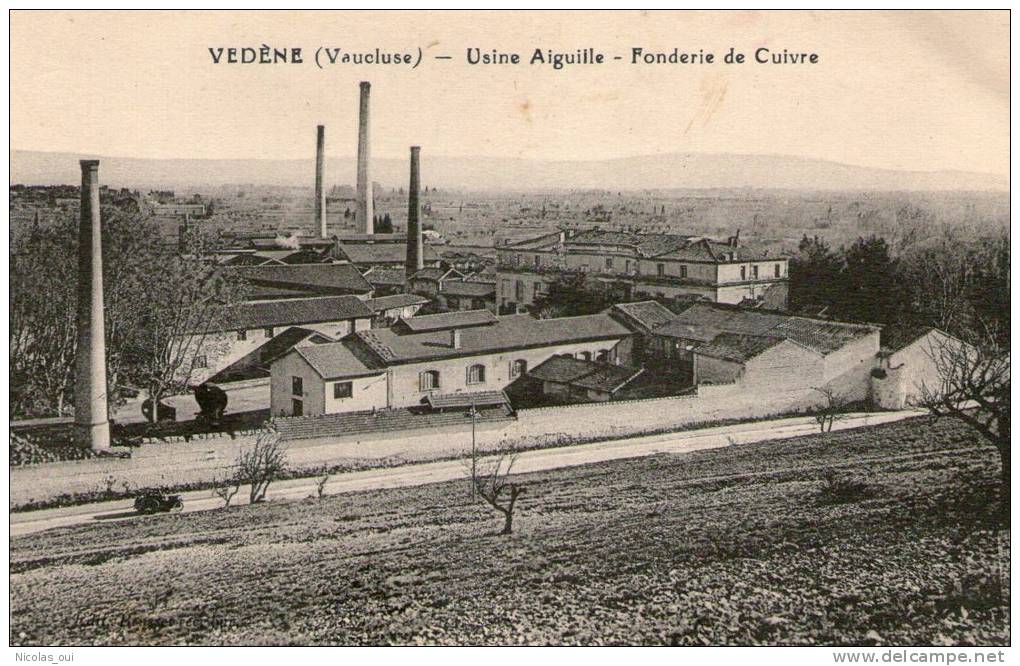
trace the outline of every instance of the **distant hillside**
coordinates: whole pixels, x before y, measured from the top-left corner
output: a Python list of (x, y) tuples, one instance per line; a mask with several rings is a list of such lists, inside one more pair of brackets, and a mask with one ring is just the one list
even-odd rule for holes
[[(427, 152), (422, 157), (423, 185), (476, 190), (593, 189), (625, 190), (687, 188), (740, 188), (891, 191), (1009, 190), (1008, 177), (980, 173), (947, 171), (926, 172), (873, 169), (820, 160), (785, 156), (718, 154), (669, 154), (598, 161), (549, 161), (505, 158), (429, 156)], [(44, 185), (77, 183), (80, 178), (78, 160), (84, 158), (102, 159), (101, 180), (115, 187), (172, 187), (241, 184), (293, 186), (311, 186), (313, 179), (313, 160), (253, 160), (143, 159), (26, 151), (11, 151), (11, 184)], [(388, 187), (406, 186), (408, 166), (406, 160), (380, 159), (373, 160), (373, 180)], [(329, 158), (327, 162), (327, 183), (353, 183), (355, 179), (355, 158)]]

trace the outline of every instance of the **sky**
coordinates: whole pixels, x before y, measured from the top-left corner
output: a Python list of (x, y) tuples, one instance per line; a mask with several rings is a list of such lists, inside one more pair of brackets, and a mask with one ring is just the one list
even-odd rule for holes
[[(912, 170), (962, 170), (1006, 175), (1009, 171), (1009, 12), (385, 12), (11, 12), (11, 148), (143, 158), (307, 158), (314, 147), (314, 125), (327, 125), (327, 155), (353, 156), (357, 145), (358, 81), (372, 81), (372, 156), (404, 159), (409, 144), (424, 145), (435, 155), (508, 157), (550, 160), (595, 160), (679, 152), (775, 154), (817, 158), (870, 167)], [(819, 54), (815, 65), (629, 64), (631, 49), (715, 52), (718, 60), (732, 47), (750, 58), (758, 47)], [(607, 55), (607, 65), (569, 67), (467, 65), (468, 47), (519, 53), (526, 62), (535, 48), (569, 51), (590, 47)], [(319, 69), (310, 60), (320, 45), (352, 51), (389, 50), (425, 54), (420, 67), (334, 65)], [(300, 65), (213, 65), (209, 47), (302, 47), (306, 62)]]

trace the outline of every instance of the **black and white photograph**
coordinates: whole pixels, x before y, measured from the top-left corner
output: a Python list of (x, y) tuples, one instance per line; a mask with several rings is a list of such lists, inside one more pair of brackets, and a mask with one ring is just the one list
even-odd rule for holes
[[(9, 10), (9, 663), (137, 664), (142, 654), (124, 647), (194, 648), (160, 653), (156, 664), (231, 660), (211, 647), (291, 646), (657, 646), (729, 648), (669, 655), (696, 664), (762, 658), (768, 663), (1007, 664), (1011, 641), (1010, 240), (1010, 10), (550, 10), (17, 10)], [(294, 654), (334, 664), (369, 656)], [(449, 650), (451, 659), (486, 660), (489, 654)]]

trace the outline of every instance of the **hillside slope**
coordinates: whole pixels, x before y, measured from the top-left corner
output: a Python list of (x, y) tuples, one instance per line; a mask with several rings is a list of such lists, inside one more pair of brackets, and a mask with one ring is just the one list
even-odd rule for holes
[[(12, 644), (507, 644), (807, 644), (1000, 644), (1010, 640), (1000, 574), (1008, 564), (1008, 540), (997, 539), (991, 507), (996, 495), (997, 457), (959, 424), (916, 421), (711, 451), (603, 463), (521, 476), (526, 488), (514, 536), (497, 537), (498, 517), (470, 500), (464, 482), (458, 482), (56, 530), (11, 541)], [(829, 470), (867, 480), (867, 491), (844, 502), (823, 493)]]

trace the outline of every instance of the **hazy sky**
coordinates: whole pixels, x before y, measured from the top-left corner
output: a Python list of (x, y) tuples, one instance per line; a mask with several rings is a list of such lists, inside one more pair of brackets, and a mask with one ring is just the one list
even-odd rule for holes
[[(554, 159), (598, 159), (670, 152), (723, 152), (789, 154), (877, 167), (919, 170), (957, 169), (1005, 174), (1009, 171), (1009, 13), (832, 12), (622, 13), (268, 12), (264, 13), (198, 12), (131, 13), (15, 11), (11, 20), (11, 148), (153, 158), (308, 158), (314, 152), (314, 125), (327, 125), (327, 153), (341, 157), (355, 154), (359, 80), (371, 80), (374, 156), (404, 158), (409, 144), (420, 144), (433, 154)], [(751, 57), (757, 47), (818, 53), (817, 65), (629, 65), (630, 49), (727, 52), (731, 46)], [(464, 54), (468, 47), (519, 52), (526, 61), (535, 48), (570, 51), (591, 46), (607, 55), (608, 64), (555, 70), (548, 66), (468, 66)], [(319, 45), (363, 52), (376, 48), (427, 54), (420, 67), (334, 65), (320, 70), (310, 60)], [(213, 65), (207, 48), (262, 45), (304, 48), (303, 65)], [(435, 54), (454, 56), (452, 61), (433, 60)]]

